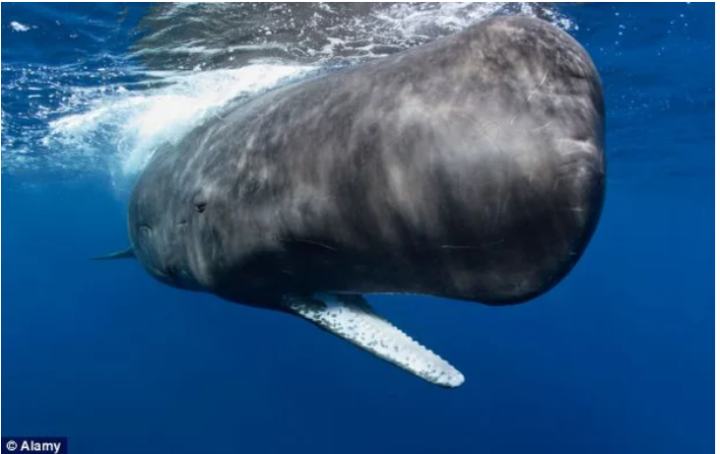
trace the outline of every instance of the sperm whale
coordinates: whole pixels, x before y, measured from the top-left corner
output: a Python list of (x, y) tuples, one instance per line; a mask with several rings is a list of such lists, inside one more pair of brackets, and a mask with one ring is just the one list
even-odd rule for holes
[(381, 59), (308, 79), (239, 103), (193, 131), (178, 143), (159, 149), (139, 176), (129, 201), (128, 220), (131, 248), (110, 258), (136, 258), (153, 278), (182, 289), (207, 292), (236, 303), (288, 313), (304, 319), (435, 385), (458, 388), (466, 379), (456, 368), (378, 315), (363, 297), (374, 294), (418, 294), (493, 305), (522, 304), (548, 291), (569, 274), (580, 259), (595, 232), (603, 206), (605, 190), (604, 103), (600, 77), (588, 53), (568, 34), (546, 21), (521, 17), (496, 17), (424, 45)]

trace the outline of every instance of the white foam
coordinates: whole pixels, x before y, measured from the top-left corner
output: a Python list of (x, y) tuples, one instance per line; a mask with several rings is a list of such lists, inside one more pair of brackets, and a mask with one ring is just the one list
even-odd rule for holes
[(30, 31), (31, 27), (16, 21), (13, 21), (9, 23), (14, 32), (25, 32)]
[(88, 100), (90, 109), (82, 113), (68, 115), (50, 123), (50, 131), (42, 143), (49, 148), (71, 149), (86, 156), (98, 156), (110, 149), (116, 153), (111, 162), (123, 176), (130, 176), (140, 171), (156, 149), (165, 143), (176, 143), (189, 131), (211, 116), (230, 101), (244, 94), (251, 95), (279, 84), (283, 79), (300, 76), (311, 69), (310, 67), (266, 64), (256, 64), (237, 69), (228, 69), (202, 72), (162, 73), (157, 72), (146, 74), (160, 79), (166, 84), (161, 88), (137, 91), (131, 91), (118, 86), (113, 93)]

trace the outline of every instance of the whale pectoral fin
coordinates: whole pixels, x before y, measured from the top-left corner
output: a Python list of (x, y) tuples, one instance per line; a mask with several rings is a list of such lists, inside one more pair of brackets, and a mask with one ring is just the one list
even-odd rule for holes
[(131, 259), (136, 259), (135, 253), (133, 248), (129, 248), (129, 249), (113, 253), (108, 255), (90, 258), (92, 260), (100, 261), (104, 260), (108, 260)]
[(331, 294), (308, 297), (289, 296), (284, 299), (284, 304), (289, 311), (312, 322), (318, 326), (387, 361), (431, 383), (445, 388), (456, 388), (464, 383), (464, 376), (450, 364), (426, 348), (416, 342), (389, 322), (375, 313), (363, 297), (358, 295), (337, 295)]

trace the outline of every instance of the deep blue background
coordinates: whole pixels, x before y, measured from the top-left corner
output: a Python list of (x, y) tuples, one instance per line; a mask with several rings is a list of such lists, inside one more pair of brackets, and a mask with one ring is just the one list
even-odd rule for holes
[[(194, 452), (432, 453), (477, 452), (508, 453), (701, 453), (713, 450), (714, 401), (714, 6), (710, 4), (563, 6), (579, 28), (571, 33), (590, 50), (602, 75), (607, 97), (609, 178), (606, 208), (593, 243), (573, 273), (557, 289), (526, 305), (498, 308), (425, 298), (373, 298), (376, 307), (405, 330), (443, 354), (468, 376), (466, 385), (455, 391), (436, 389), (290, 317), (229, 304), (207, 296), (180, 292), (155, 283), (134, 262), (95, 264), (86, 257), (120, 248), (126, 243), (124, 205), (103, 176), (65, 181), (4, 173), (1, 187), (6, 205), (3, 344), (5, 424), (2, 435), (69, 435), (71, 453)], [(23, 62), (22, 41), (33, 35), (9, 32), (9, 20), (33, 22), (33, 8), (2, 4), (2, 64)], [(61, 59), (83, 42), (58, 42), (58, 55), (48, 43), (48, 60)], [(12, 104), (3, 91), (3, 110), (23, 109), (22, 103)]]

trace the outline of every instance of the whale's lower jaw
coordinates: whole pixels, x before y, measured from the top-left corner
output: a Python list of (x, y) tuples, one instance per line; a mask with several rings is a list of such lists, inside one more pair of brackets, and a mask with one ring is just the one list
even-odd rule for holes
[(288, 311), (313, 323), (323, 329), (342, 338), (382, 359), (435, 385), (447, 388), (456, 388), (463, 384), (466, 378), (461, 373), (446, 361), (414, 340), (383, 318), (376, 314), (361, 295), (316, 294), (311, 296), (288, 296), (283, 299), (283, 305)]

